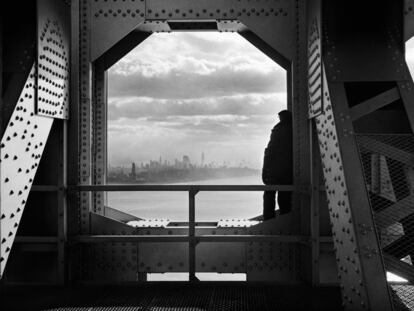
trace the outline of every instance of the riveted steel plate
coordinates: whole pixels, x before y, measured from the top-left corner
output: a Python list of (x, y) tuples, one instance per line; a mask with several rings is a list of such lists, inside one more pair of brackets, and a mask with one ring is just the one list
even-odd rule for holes
[[(352, 303), (361, 307), (366, 306), (368, 302), (367, 297), (363, 288), (363, 282), (361, 274), (361, 265), (358, 256), (353, 221), (350, 209), (350, 204), (346, 185), (341, 153), (339, 148), (339, 144), (329, 91), (327, 87), (323, 89), (324, 95), (323, 99), (325, 108), (323, 113), (315, 118), (317, 130), (326, 190), (332, 229), (333, 238), (335, 247), (338, 270), (338, 276), (343, 287), (342, 291), (345, 304)], [(323, 74), (324, 81), (326, 86), (326, 78)]]
[[(298, 243), (272, 242), (246, 242), (246, 263), (247, 281), (254, 281), (289, 282), (289, 283), (299, 282), (300, 262), (300, 251)], [(295, 234), (296, 230), (295, 222), (297, 222), (297, 216), (294, 212), (284, 215), (279, 215), (275, 218), (261, 223), (255, 226), (246, 229), (246, 234), (250, 235), (254, 234), (259, 235), (282, 235)]]
[[(246, 243), (242, 242), (237, 243), (235, 242), (204, 242), (202, 243), (198, 243), (196, 247), (196, 271), (199, 272), (235, 273), (246, 273)], [(227, 228), (200, 228), (196, 229), (196, 235), (243, 235), (247, 234), (246, 228), (234, 227), (229, 227)]]
[[(86, 265), (91, 274), (91, 280), (122, 281), (137, 281), (137, 255), (138, 247), (137, 243), (119, 243), (106, 242), (88, 246), (90, 251), (91, 256), (87, 257), (88, 261)], [(135, 234), (135, 229), (125, 224), (97, 214), (91, 213), (92, 234), (105, 235), (128, 235)]]
[[(379, 246), (373, 225), (371, 209), (364, 194), (362, 170), (359, 166), (353, 132), (349, 119), (345, 116), (348, 108), (344, 99), (345, 93), (340, 84), (330, 84), (329, 89), (324, 71), (324, 77), (323, 88), (324, 112), (315, 118), (317, 129), (330, 217), (339, 278), (342, 286), (342, 292), (345, 309), (353, 310), (371, 308), (378, 304), (389, 304), (387, 288), (385, 282), (385, 275), (378, 251)], [(381, 301), (372, 297), (376, 292), (382, 292)], [(369, 281), (376, 278), (376, 282)], [(353, 162), (352, 157), (357, 158)]]
[[(347, 27), (352, 27), (352, 17), (347, 18), (347, 24), (341, 25), (328, 18), (333, 16), (347, 14), (352, 11), (356, 11), (352, 1), (346, 1), (340, 6), (334, 1), (324, 2), (324, 19), (325, 23), (323, 31), (324, 64), (327, 73), (328, 81), (338, 82), (389, 81), (401, 81), (406, 79), (402, 67), (405, 60), (404, 50), (401, 44), (402, 38), (402, 22), (398, 22), (401, 12), (393, 9), (399, 7), (402, 1), (385, 1), (378, 5), (363, 5), (358, 9), (360, 14), (364, 13), (370, 16), (369, 22), (366, 26), (356, 21), (354, 27), (364, 27), (358, 31), (343, 29)], [(378, 25), (378, 29), (372, 31), (367, 25)], [(380, 11), (390, 5), (388, 13)], [(380, 29), (385, 25), (393, 25), (388, 29)], [(339, 17), (340, 23), (345, 23)], [(382, 17), (382, 13), (387, 16)]]
[(191, 19), (189, 20), (198, 19), (235, 19), (237, 16), (236, 8), (237, 4), (237, 0), (201, 0), (197, 1), (189, 0), (175, 0), (171, 1), (159, 0), (147, 0), (146, 11), (147, 19)]
[[(189, 255), (188, 248), (189, 243), (183, 242), (170, 242), (166, 243), (140, 243), (138, 246), (138, 268), (139, 272), (153, 273), (176, 272), (188, 272), (189, 267), (188, 262)], [(136, 228), (136, 234), (141, 235), (188, 235), (188, 228), (171, 228), (155, 227), (155, 224), (154, 227)]]
[(38, 24), (37, 28), (38, 44), (37, 71), (37, 90), (36, 113), (39, 115), (61, 119), (69, 119), (69, 53), (70, 45), (69, 22), (66, 12), (68, 9), (63, 1), (49, 0), (38, 0)]
[[(245, 273), (245, 242), (238, 243), (230, 242), (221, 243), (219, 242), (203, 242), (196, 245), (196, 272), (238, 273)], [(189, 243), (169, 242), (167, 243), (140, 243), (138, 248), (139, 268), (139, 272), (155, 273), (174, 272), (188, 272), (188, 249)], [(188, 235), (188, 227), (154, 227), (137, 228), (137, 234), (144, 235)], [(210, 228), (196, 227), (196, 235), (237, 235), (246, 234), (245, 228)]]
[[(79, 4), (79, 93), (80, 97), (79, 106), (79, 123), (78, 128), (79, 136), (79, 140), (78, 144), (79, 148), (78, 167), (79, 184), (87, 185), (92, 183), (91, 170), (91, 163), (93, 157), (91, 153), (92, 147), (91, 137), (92, 137), (92, 73), (92, 65), (90, 61), (90, 26), (91, 22), (90, 15), (90, 5), (94, 2), (87, 0), (82, 0)], [(89, 233), (90, 227), (89, 214), (91, 210), (91, 202), (92, 194), (87, 192), (80, 192), (79, 197), (80, 207), (78, 211), (79, 232), (84, 233)]]
[(278, 52), (287, 60), (293, 60), (295, 48), (295, 1), (287, 0), (264, 0), (252, 1), (244, 0), (238, 2), (238, 20)]
[(255, 1), (243, 0), (238, 2), (238, 16), (246, 18), (261, 18), (261, 19), (274, 17), (281, 18), (289, 19), (289, 16), (293, 16), (293, 12), (292, 7), (293, 2), (289, 0), (259, 0)]
[(93, 1), (83, 0), (84, 2), (88, 2), (90, 21), (90, 28), (84, 29), (89, 33), (91, 42), (90, 51), (90, 57), (92, 61), (96, 60), (98, 58), (123, 38), (145, 20), (145, 0), (139, 0), (117, 1), (97, 0)]
[(48, 118), (41, 116), (35, 114), (35, 101), (36, 91), (35, 66), (34, 64), (22, 91), (15, 109), (7, 126), (3, 137), (1, 141), (1, 200), (0, 204), (1, 218), (0, 226), (1, 230), (0, 259), (0, 273), (3, 274), (27, 199), (53, 122), (53, 118)]
[[(93, 141), (92, 145), (93, 149), (93, 184), (102, 185), (106, 183), (107, 152), (107, 87), (107, 73), (103, 68), (102, 63), (95, 65), (93, 77), (93, 125), (92, 129), (93, 137)], [(104, 213), (104, 207), (106, 203), (106, 198), (107, 194), (103, 192), (95, 192), (93, 195), (93, 208), (94, 212), (103, 215)]]
[(246, 227), (251, 227), (260, 223), (260, 221), (251, 220), (247, 219), (220, 219), (217, 225), (217, 227), (221, 227), (223, 228), (230, 227), (234, 228), (241, 227), (248, 228)]
[(141, 219), (139, 220), (135, 220), (128, 222), (128, 225), (138, 228), (156, 228), (161, 227), (165, 228), (168, 224), (170, 221), (166, 219)]
[(314, 117), (322, 112), (322, 78), (321, 43), (319, 21), (315, 16), (309, 28), (308, 41), (308, 84), (309, 100), (308, 107), (309, 119)]

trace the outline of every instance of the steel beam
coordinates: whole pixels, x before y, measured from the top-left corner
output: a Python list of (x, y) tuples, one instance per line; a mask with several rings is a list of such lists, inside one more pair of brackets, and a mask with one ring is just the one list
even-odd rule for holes
[(64, 1), (46, 0), (37, 0), (37, 68), (36, 73), (37, 91), (36, 93), (37, 99), (35, 103), (36, 107), (36, 113), (43, 116), (62, 119), (69, 119), (69, 57), (70, 45), (69, 18), (66, 5)]
[[(80, 95), (82, 91), (80, 83), (80, 28), (80, 0), (71, 0), (70, 6), (71, 26), (71, 33), (70, 56), (71, 60), (70, 64), (71, 68), (70, 81), (70, 96), (71, 100), (70, 104), (71, 112), (71, 120), (68, 124), (68, 140), (71, 144), (67, 151), (67, 182), (70, 184), (79, 184), (80, 169), (81, 167), (79, 154), (81, 149), (80, 134), (81, 128), (79, 123), (81, 118), (80, 111)], [(68, 193), (67, 199), (68, 203), (68, 234), (78, 234), (80, 226), (80, 216), (79, 193)]]
[[(92, 157), (91, 135), (92, 137), (92, 65), (90, 61), (90, 50), (91, 46), (90, 41), (90, 6), (93, 2), (86, 0), (81, 0), (79, 10), (79, 20), (80, 30), (79, 37), (80, 41), (79, 50), (79, 76), (80, 88), (79, 95), (80, 97), (79, 102), (80, 106), (78, 127), (79, 125), (79, 167), (79, 184), (84, 185), (90, 185), (92, 181), (91, 169)], [(80, 194), (80, 225), (80, 232), (84, 233), (88, 233), (90, 229), (90, 221), (89, 217), (91, 210), (91, 194), (84, 192)]]
[[(92, 27), (90, 32), (92, 42), (90, 60), (95, 61), (127, 36), (132, 35), (134, 30), (138, 28), (149, 33), (156, 31), (174, 31), (167, 21), (177, 21), (190, 22), (195, 21), (218, 22), (221, 30), (228, 31), (240, 31), (240, 22), (245, 25), (260, 38), (279, 53), (283, 59), (292, 60), (295, 48), (294, 39), (294, 10), (295, 0), (285, 0), (274, 2), (262, 0), (257, 0), (254, 4), (247, 0), (235, 1), (237, 0), (213, 1), (199, 0), (195, 1), (181, 0), (174, 0), (170, 1), (156, 0), (137, 1), (133, 3), (117, 2), (110, 2), (99, 0), (91, 3), (90, 12)], [(286, 36), (287, 32), (291, 35)]]
[[(392, 34), (400, 28), (388, 32), (390, 39), (388, 44), (384, 43), (383, 33), (387, 32), (386, 27), (390, 27), (392, 16), (398, 16), (397, 5), (390, 1), (380, 7), (375, 7), (377, 23), (382, 22), (381, 26), (376, 27), (366, 20), (366, 15), (371, 13), (372, 7), (365, 2), (356, 11), (353, 1), (322, 1), (321, 5), (322, 43), (322, 70), (320, 83), (322, 87), (322, 113), (314, 117), (316, 123), (328, 203), (339, 277), (341, 284), (344, 306), (346, 310), (389, 310), (393, 309), (391, 295), (387, 284), (380, 242), (376, 232), (376, 225), (371, 208), (371, 204), (353, 126), (348, 98), (354, 94), (348, 93), (347, 83), (360, 83), (380, 81), (400, 80), (404, 78), (404, 72), (394, 70), (401, 59), (399, 52), (401, 45), (397, 40), (392, 41)], [(359, 107), (354, 110), (355, 116), (365, 114), (385, 105), (383, 101), (392, 102), (388, 97), (395, 98), (399, 92), (394, 89), (390, 93), (370, 100), (363, 110)], [(386, 11), (389, 20), (381, 20), (381, 13)], [(349, 49), (354, 42), (357, 48)], [(377, 69), (380, 63), (382, 67), (379, 73)], [(310, 95), (314, 91), (310, 86)], [(309, 48), (309, 56), (313, 55)]]
[(85, 12), (89, 18), (90, 22), (90, 27), (88, 27), (87, 31), (91, 41), (90, 52), (87, 54), (91, 61), (95, 61), (107, 51), (112, 48), (135, 29), (140, 24), (145, 21), (145, 15), (146, 1), (141, 0), (133, 1), (110, 1), (99, 0), (95, 1), (89, 1), (88, 8)]
[[(92, 163), (92, 184), (97, 185), (102, 185), (106, 184), (107, 163), (107, 82), (107, 73), (102, 62), (96, 62), (93, 66), (93, 79), (92, 120)], [(94, 192), (92, 195), (93, 212), (103, 215), (106, 202), (106, 193), (102, 192)]]
[[(361, 178), (362, 174), (356, 180), (358, 167), (354, 167), (359, 161), (358, 156), (352, 146), (352, 131), (349, 127), (339, 128), (335, 118), (341, 104), (347, 104), (341, 86), (337, 86), (333, 92), (333, 85), (328, 85), (325, 79), (324, 98), (324, 114), (316, 117), (316, 121), (323, 167), (325, 184), (327, 189), (329, 208), (340, 279), (343, 286), (343, 301), (348, 310), (358, 309), (387, 310), (391, 308), (388, 301), (387, 306), (388, 293), (385, 281), (385, 273), (382, 264), (376, 236), (373, 230), (368, 235), (363, 236), (360, 241), (361, 234), (357, 226), (364, 225), (373, 228), (371, 213), (366, 193), (354, 193), (354, 191), (364, 191), (364, 182)], [(374, 297), (380, 289), (385, 295), (382, 306), (373, 307), (379, 302)], [(370, 282), (375, 273), (378, 280)], [(367, 245), (368, 250), (362, 251), (362, 245)], [(362, 199), (367, 202), (355, 202)], [(362, 212), (366, 215), (356, 215)], [(377, 273), (382, 270), (382, 274)], [(353, 155), (349, 153), (353, 151)], [(353, 187), (349, 187), (352, 183)]]
[(84, 235), (72, 237), (69, 242), (74, 244), (81, 243), (89, 244), (96, 243), (156, 243), (160, 242), (164, 243), (185, 242), (189, 242), (193, 240), (198, 243), (209, 243), (216, 242), (220, 243), (237, 242), (241, 243), (250, 242), (269, 242), (292, 243), (309, 243), (310, 238), (306, 236), (286, 235), (209, 235), (195, 235), (195, 227), (194, 229), (194, 234), (184, 235), (96, 235), (84, 236)]
[(143, 32), (138, 30), (134, 30), (127, 35), (109, 49), (100, 57), (96, 61), (97, 64), (103, 63), (103, 70), (107, 70), (132, 50), (140, 44), (152, 34), (148, 32)]
[(32, 68), (1, 141), (1, 180), (0, 185), (1, 189), (0, 216), (1, 214), (0, 227), (0, 238), (1, 242), (0, 251), (0, 277), (2, 276), (6, 265), (28, 196), (53, 123), (53, 119), (41, 117), (35, 114), (35, 90), (36, 86), (35, 79), (35, 65), (33, 64)]
[(350, 111), (351, 118), (353, 121), (363, 116), (373, 112), (392, 103), (396, 101), (401, 97), (397, 87), (389, 90), (378, 95), (351, 108)]

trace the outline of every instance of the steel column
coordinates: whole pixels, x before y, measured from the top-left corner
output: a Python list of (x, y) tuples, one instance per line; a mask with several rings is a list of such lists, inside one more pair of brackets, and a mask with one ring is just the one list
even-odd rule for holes
[[(91, 171), (91, 146), (92, 124), (92, 65), (90, 61), (90, 5), (90, 1), (86, 0), (80, 0), (79, 14), (80, 27), (79, 62), (80, 101), (79, 132), (79, 141), (80, 145), (79, 160), (79, 183), (83, 185), (91, 184), (92, 180)], [(85, 191), (80, 194), (80, 232), (85, 233), (89, 232), (90, 228), (90, 220), (89, 214), (91, 210), (91, 195)]]
[[(103, 185), (106, 183), (107, 161), (107, 73), (105, 70), (103, 62), (98, 62), (93, 65), (93, 83), (92, 116), (93, 114), (92, 123), (92, 171), (93, 173), (92, 184), (97, 185)], [(102, 192), (94, 192), (92, 196), (93, 198), (93, 212), (103, 215), (106, 201), (106, 193)]]
[[(353, 129), (349, 114), (344, 86), (340, 83), (325, 84), (324, 95), (325, 115), (317, 118), (318, 130), (321, 153), (324, 165), (325, 183), (328, 195), (328, 200), (338, 264), (340, 280), (343, 285), (343, 299), (346, 309), (355, 310), (354, 308), (376, 310), (391, 310), (391, 304), (381, 254), (366, 190), (361, 165), (359, 161), (359, 154), (355, 143)], [(370, 228), (362, 231), (361, 228)]]
[[(292, 64), (291, 76), (292, 80), (291, 87), (291, 99), (293, 118), (293, 138), (294, 172), (294, 184), (301, 189), (303, 187), (308, 188), (311, 180), (310, 171), (310, 139), (307, 108), (308, 95), (307, 88), (307, 36), (308, 6), (307, 2), (296, 0), (293, 2), (294, 8), (294, 24), (295, 52)], [(311, 230), (309, 221), (310, 213), (309, 207), (311, 203), (309, 193), (303, 192), (297, 192), (293, 199), (294, 206), (293, 211), (296, 215), (301, 234), (310, 234)], [(307, 282), (312, 282), (312, 250), (308, 247), (301, 247), (301, 254), (300, 258), (301, 262), (302, 276)]]

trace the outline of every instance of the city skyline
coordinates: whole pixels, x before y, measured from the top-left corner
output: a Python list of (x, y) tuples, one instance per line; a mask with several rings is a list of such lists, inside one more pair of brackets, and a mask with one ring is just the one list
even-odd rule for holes
[(199, 159), (200, 151), (204, 151), (210, 162), (238, 164), (243, 161), (249, 162), (249, 166), (260, 167), (263, 155), (272, 128), (276, 122), (278, 111), (286, 108), (286, 72), (280, 67), (239, 35), (230, 33), (193, 33), (154, 34), (110, 69), (108, 79), (109, 87), (108, 124), (109, 162), (114, 166), (133, 162), (144, 162), (159, 156), (172, 160), (185, 154), (194, 159)]
[(239, 162), (234, 161), (230, 162), (222, 161), (210, 161), (206, 156), (204, 150), (200, 154), (200, 159), (198, 160), (187, 155), (182, 154), (181, 158), (164, 158), (161, 154), (157, 159), (157, 157), (143, 161), (137, 162), (139, 161), (134, 161), (126, 163), (122, 163), (117, 165), (113, 165), (110, 163), (108, 163), (108, 169), (115, 168), (127, 168), (134, 164), (141, 168), (151, 164), (152, 163), (157, 163), (164, 166), (172, 166), (179, 162), (185, 162), (184, 158), (188, 158), (188, 162), (192, 165), (199, 167), (207, 166), (210, 167), (221, 167), (225, 166), (238, 167), (247, 167), (255, 169), (259, 169), (258, 168), (250, 166), (248, 161), (243, 160)]
[(208, 163), (204, 163), (205, 159), (205, 155), (203, 151), (200, 158), (200, 162), (192, 162), (188, 155), (183, 155), (181, 160), (176, 158), (174, 161), (168, 161), (160, 156), (159, 159), (146, 162), (137, 163), (133, 162), (126, 166), (108, 167), (107, 180), (110, 183), (149, 183), (158, 182), (163, 183), (206, 180), (214, 180), (232, 177), (243, 177), (255, 175), (260, 175), (260, 169), (249, 168), (241, 163), (237, 166), (227, 165), (225, 162), (220, 165), (213, 162)]

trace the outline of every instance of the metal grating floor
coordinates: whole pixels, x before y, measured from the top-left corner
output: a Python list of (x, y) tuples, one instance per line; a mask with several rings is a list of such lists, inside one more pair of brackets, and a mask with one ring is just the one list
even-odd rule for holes
[(1, 292), (0, 309), (10, 311), (18, 310), (79, 311), (201, 311), (228, 310), (243, 311), (258, 310), (262, 311), (303, 310), (342, 310), (341, 305), (339, 288), (314, 288), (298, 286), (270, 286), (260, 285), (256, 286), (248, 285), (208, 285), (194, 286), (188, 285), (156, 285), (128, 287), (86, 287), (73, 289), (41, 288), (23, 288), (19, 287), (13, 288), (3, 288)]

